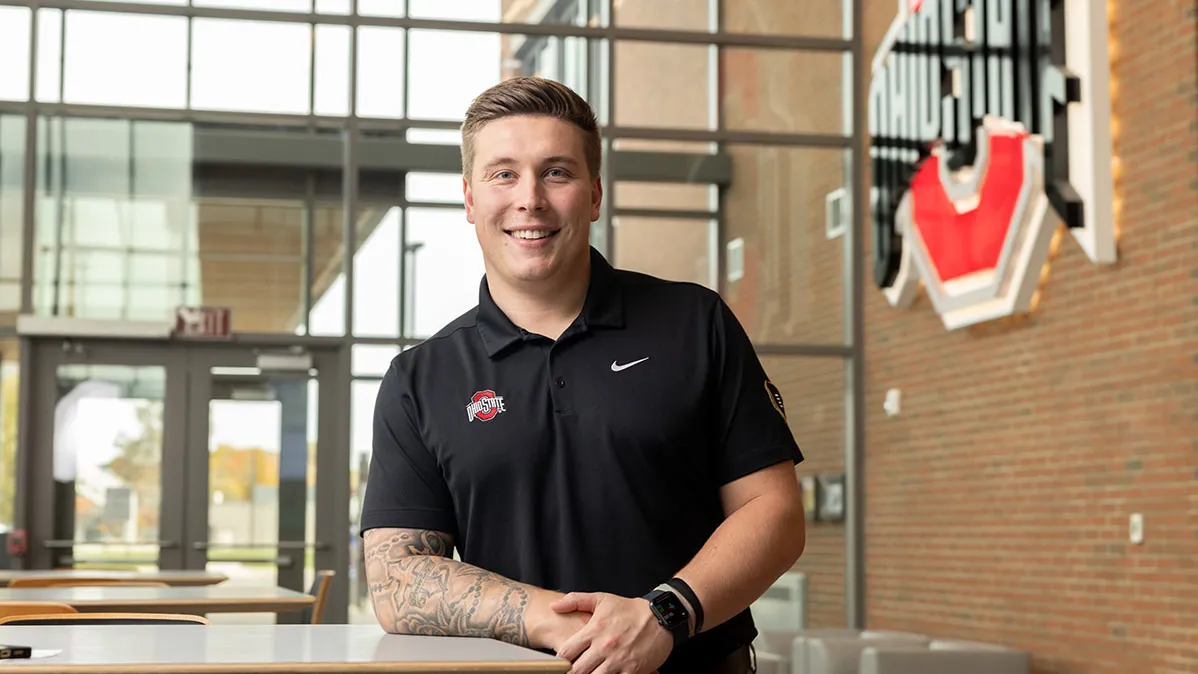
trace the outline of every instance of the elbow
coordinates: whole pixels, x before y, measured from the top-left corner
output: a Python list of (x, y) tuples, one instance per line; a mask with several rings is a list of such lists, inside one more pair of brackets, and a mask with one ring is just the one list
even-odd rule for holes
[(797, 562), (805, 550), (806, 538), (805, 518), (801, 514), (797, 521), (798, 534), (794, 537), (796, 538), (794, 554), (794, 561)]
[(805, 549), (806, 541), (806, 516), (801, 501), (788, 513), (786, 530), (787, 558), (792, 566), (800, 559)]
[(392, 611), (379, 610), (381, 607), (376, 603), (374, 607), (376, 619), (379, 625), (385, 633), (397, 635), (409, 635), (414, 633), (410, 628), (410, 621), (405, 619), (401, 615), (397, 615)]
[(403, 610), (399, 608), (394, 592), (383, 591), (379, 588), (372, 587), (371, 598), (371, 604), (377, 623), (386, 633), (399, 635), (412, 634), (412, 622)]

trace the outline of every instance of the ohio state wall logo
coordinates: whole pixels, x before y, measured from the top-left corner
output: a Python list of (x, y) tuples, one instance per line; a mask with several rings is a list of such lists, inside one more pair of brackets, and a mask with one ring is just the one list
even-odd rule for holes
[(1105, 4), (1086, 0), (899, 0), (898, 14), (874, 57), (869, 98), (869, 122), (873, 182), (870, 193), (874, 233), (874, 279), (893, 306), (907, 306), (922, 284), (946, 327), (952, 329), (1029, 311), (1056, 235), (1066, 229), (1095, 264), (1115, 261), (1108, 35)]
[(472, 422), (476, 419), (483, 422), (489, 421), (506, 410), (503, 396), (497, 396), (493, 390), (484, 390), (474, 393), (469, 404), (466, 408), (468, 416), (468, 421)]

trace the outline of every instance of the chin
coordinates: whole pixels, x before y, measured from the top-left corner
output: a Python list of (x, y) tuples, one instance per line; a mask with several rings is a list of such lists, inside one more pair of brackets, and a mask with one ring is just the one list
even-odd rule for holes
[(510, 269), (512, 278), (520, 281), (529, 283), (545, 281), (553, 277), (557, 269), (557, 265), (553, 264), (547, 260), (544, 261), (539, 260), (535, 261), (516, 262)]

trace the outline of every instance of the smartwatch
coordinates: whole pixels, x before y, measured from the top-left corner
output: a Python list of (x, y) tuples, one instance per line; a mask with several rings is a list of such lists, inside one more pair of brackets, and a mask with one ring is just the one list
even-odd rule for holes
[(689, 637), (689, 615), (684, 604), (673, 592), (658, 588), (643, 597), (649, 602), (650, 608), (660, 625), (672, 634), (675, 649)]

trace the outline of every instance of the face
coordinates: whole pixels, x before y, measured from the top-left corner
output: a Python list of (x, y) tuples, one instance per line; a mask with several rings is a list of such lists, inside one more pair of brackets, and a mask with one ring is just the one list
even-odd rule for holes
[(475, 136), (473, 166), (469, 179), (463, 179), (467, 220), (475, 226), (489, 278), (511, 284), (543, 283), (569, 276), (573, 270), (582, 269), (589, 258), (589, 225), (598, 219), (602, 192), (598, 176), (591, 176), (585, 158), (583, 131), (566, 122), (543, 116), (515, 116), (492, 121), (480, 129)]

